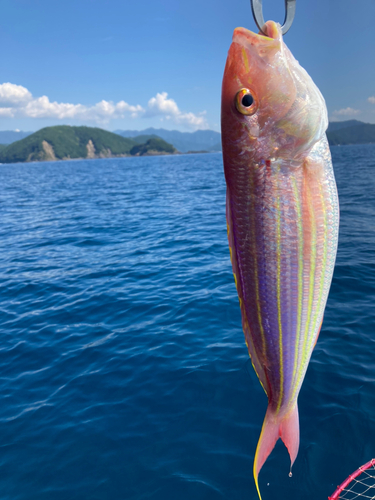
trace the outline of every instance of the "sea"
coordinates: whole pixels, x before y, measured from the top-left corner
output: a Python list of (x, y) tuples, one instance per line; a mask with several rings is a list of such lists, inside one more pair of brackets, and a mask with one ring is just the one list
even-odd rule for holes
[[(241, 326), (240, 311), (229, 257), (225, 216), (225, 185), (221, 153), (0, 165), (0, 500), (257, 500), (252, 471), (254, 454), (268, 401), (249, 361)], [(349, 474), (375, 455), (375, 144), (331, 148), (341, 207), (341, 222), (337, 261), (322, 330), (299, 397), (301, 441), (298, 457), (289, 478), (290, 463), (286, 447), (279, 441), (260, 473), (259, 482), (263, 500), (325, 500)]]

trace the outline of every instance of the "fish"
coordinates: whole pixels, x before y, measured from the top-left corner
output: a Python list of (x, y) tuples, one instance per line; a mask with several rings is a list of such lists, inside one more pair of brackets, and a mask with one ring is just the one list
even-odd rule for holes
[(311, 356), (319, 335), (334, 268), (337, 249), (339, 221), (339, 202), (330, 151), (326, 136), (328, 120), (324, 98), (305, 69), (301, 67), (283, 41), (280, 24), (268, 20), (258, 35), (244, 28), (235, 28), (227, 58), (222, 86), (221, 120), (224, 173), (227, 187), (226, 198), (226, 214), (230, 257), (241, 310), (243, 332), (253, 367), (268, 398), (268, 405), (254, 458), (253, 473), (257, 492), (261, 499), (258, 481), (259, 472), (280, 437), (288, 450), (292, 467), (299, 449), (299, 421), (297, 400)]

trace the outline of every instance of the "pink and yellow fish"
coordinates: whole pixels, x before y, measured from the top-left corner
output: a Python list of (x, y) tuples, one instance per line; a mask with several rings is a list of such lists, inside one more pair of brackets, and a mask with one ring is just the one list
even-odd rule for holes
[(258, 473), (280, 437), (288, 449), (292, 465), (297, 455), (299, 446), (299, 424), (297, 400), (313, 349), (319, 334), (332, 277), (337, 249), (339, 214), (338, 198), (329, 148), (325, 133), (328, 123), (325, 101), (310, 77), (294, 58), (282, 39), (280, 25), (269, 20), (262, 29), (268, 36), (239, 28), (235, 29), (225, 68), (222, 90), (222, 144), (227, 193), (226, 203), (229, 247), (242, 316), (242, 325), (253, 366), (268, 397), (268, 406), (254, 459), (254, 476), (259, 498)]

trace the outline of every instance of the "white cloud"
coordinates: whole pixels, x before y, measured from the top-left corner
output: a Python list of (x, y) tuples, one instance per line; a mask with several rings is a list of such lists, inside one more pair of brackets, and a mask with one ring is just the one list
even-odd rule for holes
[(4, 83), (0, 85), (0, 117), (5, 117), (12, 118), (17, 117), (62, 119), (75, 119), (93, 121), (99, 123), (107, 123), (112, 119), (123, 118), (129, 114), (134, 119), (145, 112), (141, 105), (131, 105), (122, 100), (117, 103), (103, 100), (92, 106), (78, 104), (51, 102), (47, 96), (33, 97), (29, 90), (22, 86), (9, 83)]
[(375, 96), (372, 96), (368, 98), (368, 100), (371, 104), (375, 104)]
[(103, 100), (91, 106), (79, 104), (51, 102), (47, 96), (33, 97), (28, 89), (20, 85), (9, 83), (0, 84), (0, 117), (15, 118), (15, 117), (42, 118), (64, 120), (64, 119), (96, 122), (103, 125), (114, 119), (121, 119), (127, 116), (134, 118), (141, 116), (147, 118), (159, 116), (161, 120), (165, 119), (192, 129), (204, 129), (208, 128), (204, 112), (197, 114), (190, 112), (182, 112), (175, 101), (168, 97), (167, 92), (158, 93), (148, 101), (146, 110), (140, 104), (131, 105), (122, 100), (116, 103), (109, 101)]
[(334, 115), (349, 116), (357, 115), (361, 113), (361, 111), (359, 110), (348, 107), (349, 108), (344, 108), (333, 112)]
[(134, 106), (130, 105), (124, 101), (121, 101), (116, 104), (112, 102), (103, 100), (93, 106), (88, 106), (77, 104), (50, 102), (47, 96), (43, 96), (32, 100), (23, 110), (24, 116), (35, 118), (79, 119), (84, 120), (95, 121), (101, 123), (107, 123), (110, 119), (124, 118), (127, 114), (134, 118), (143, 113), (144, 109), (139, 105)]
[(201, 113), (197, 115), (191, 112), (185, 113), (181, 112), (176, 103), (173, 99), (168, 98), (168, 92), (164, 92), (160, 93), (157, 93), (156, 96), (151, 98), (148, 103), (148, 107), (144, 117), (149, 117), (160, 116), (175, 123), (187, 126), (194, 129), (206, 129), (208, 126), (205, 116), (204, 117), (205, 112)]
[(32, 100), (22, 109), (22, 115), (33, 118), (55, 118), (60, 119), (77, 117), (85, 111), (85, 106), (65, 103), (50, 102), (47, 96), (43, 96)]
[(0, 108), (0, 117), (14, 117), (14, 113), (12, 108)]
[(24, 87), (20, 85), (16, 85), (8, 82), (6, 83), (0, 84), (0, 103), (6, 106), (12, 105), (11, 107), (22, 105), (32, 99), (31, 93)]
[(176, 103), (173, 99), (167, 99), (169, 93), (165, 92), (157, 93), (156, 97), (151, 98), (148, 103), (148, 116), (154, 116), (162, 114), (167, 115), (179, 115), (180, 111)]

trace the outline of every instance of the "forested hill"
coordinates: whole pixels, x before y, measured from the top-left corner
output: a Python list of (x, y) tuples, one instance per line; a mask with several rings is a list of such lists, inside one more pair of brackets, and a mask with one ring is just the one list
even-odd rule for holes
[(356, 122), (356, 123), (337, 129), (328, 129), (327, 133), (327, 137), (330, 145), (339, 145), (360, 144), (364, 144), (375, 143), (375, 124), (368, 124), (360, 122), (354, 120), (350, 122)]
[(345, 128), (359, 125), (363, 125), (365, 123), (358, 120), (353, 119), (353, 120), (340, 121), (336, 122), (329, 122), (327, 133), (330, 132), (337, 131), (337, 130)]
[(0, 148), (0, 163), (9, 163), (35, 161), (48, 161), (83, 158), (100, 158), (121, 156), (151, 154), (168, 154), (176, 152), (173, 146), (158, 137), (148, 141), (140, 151), (137, 147), (141, 141), (136, 138), (132, 139), (122, 137), (116, 134), (102, 129), (82, 126), (76, 127), (63, 125), (44, 128), (22, 139), (4, 147)]

